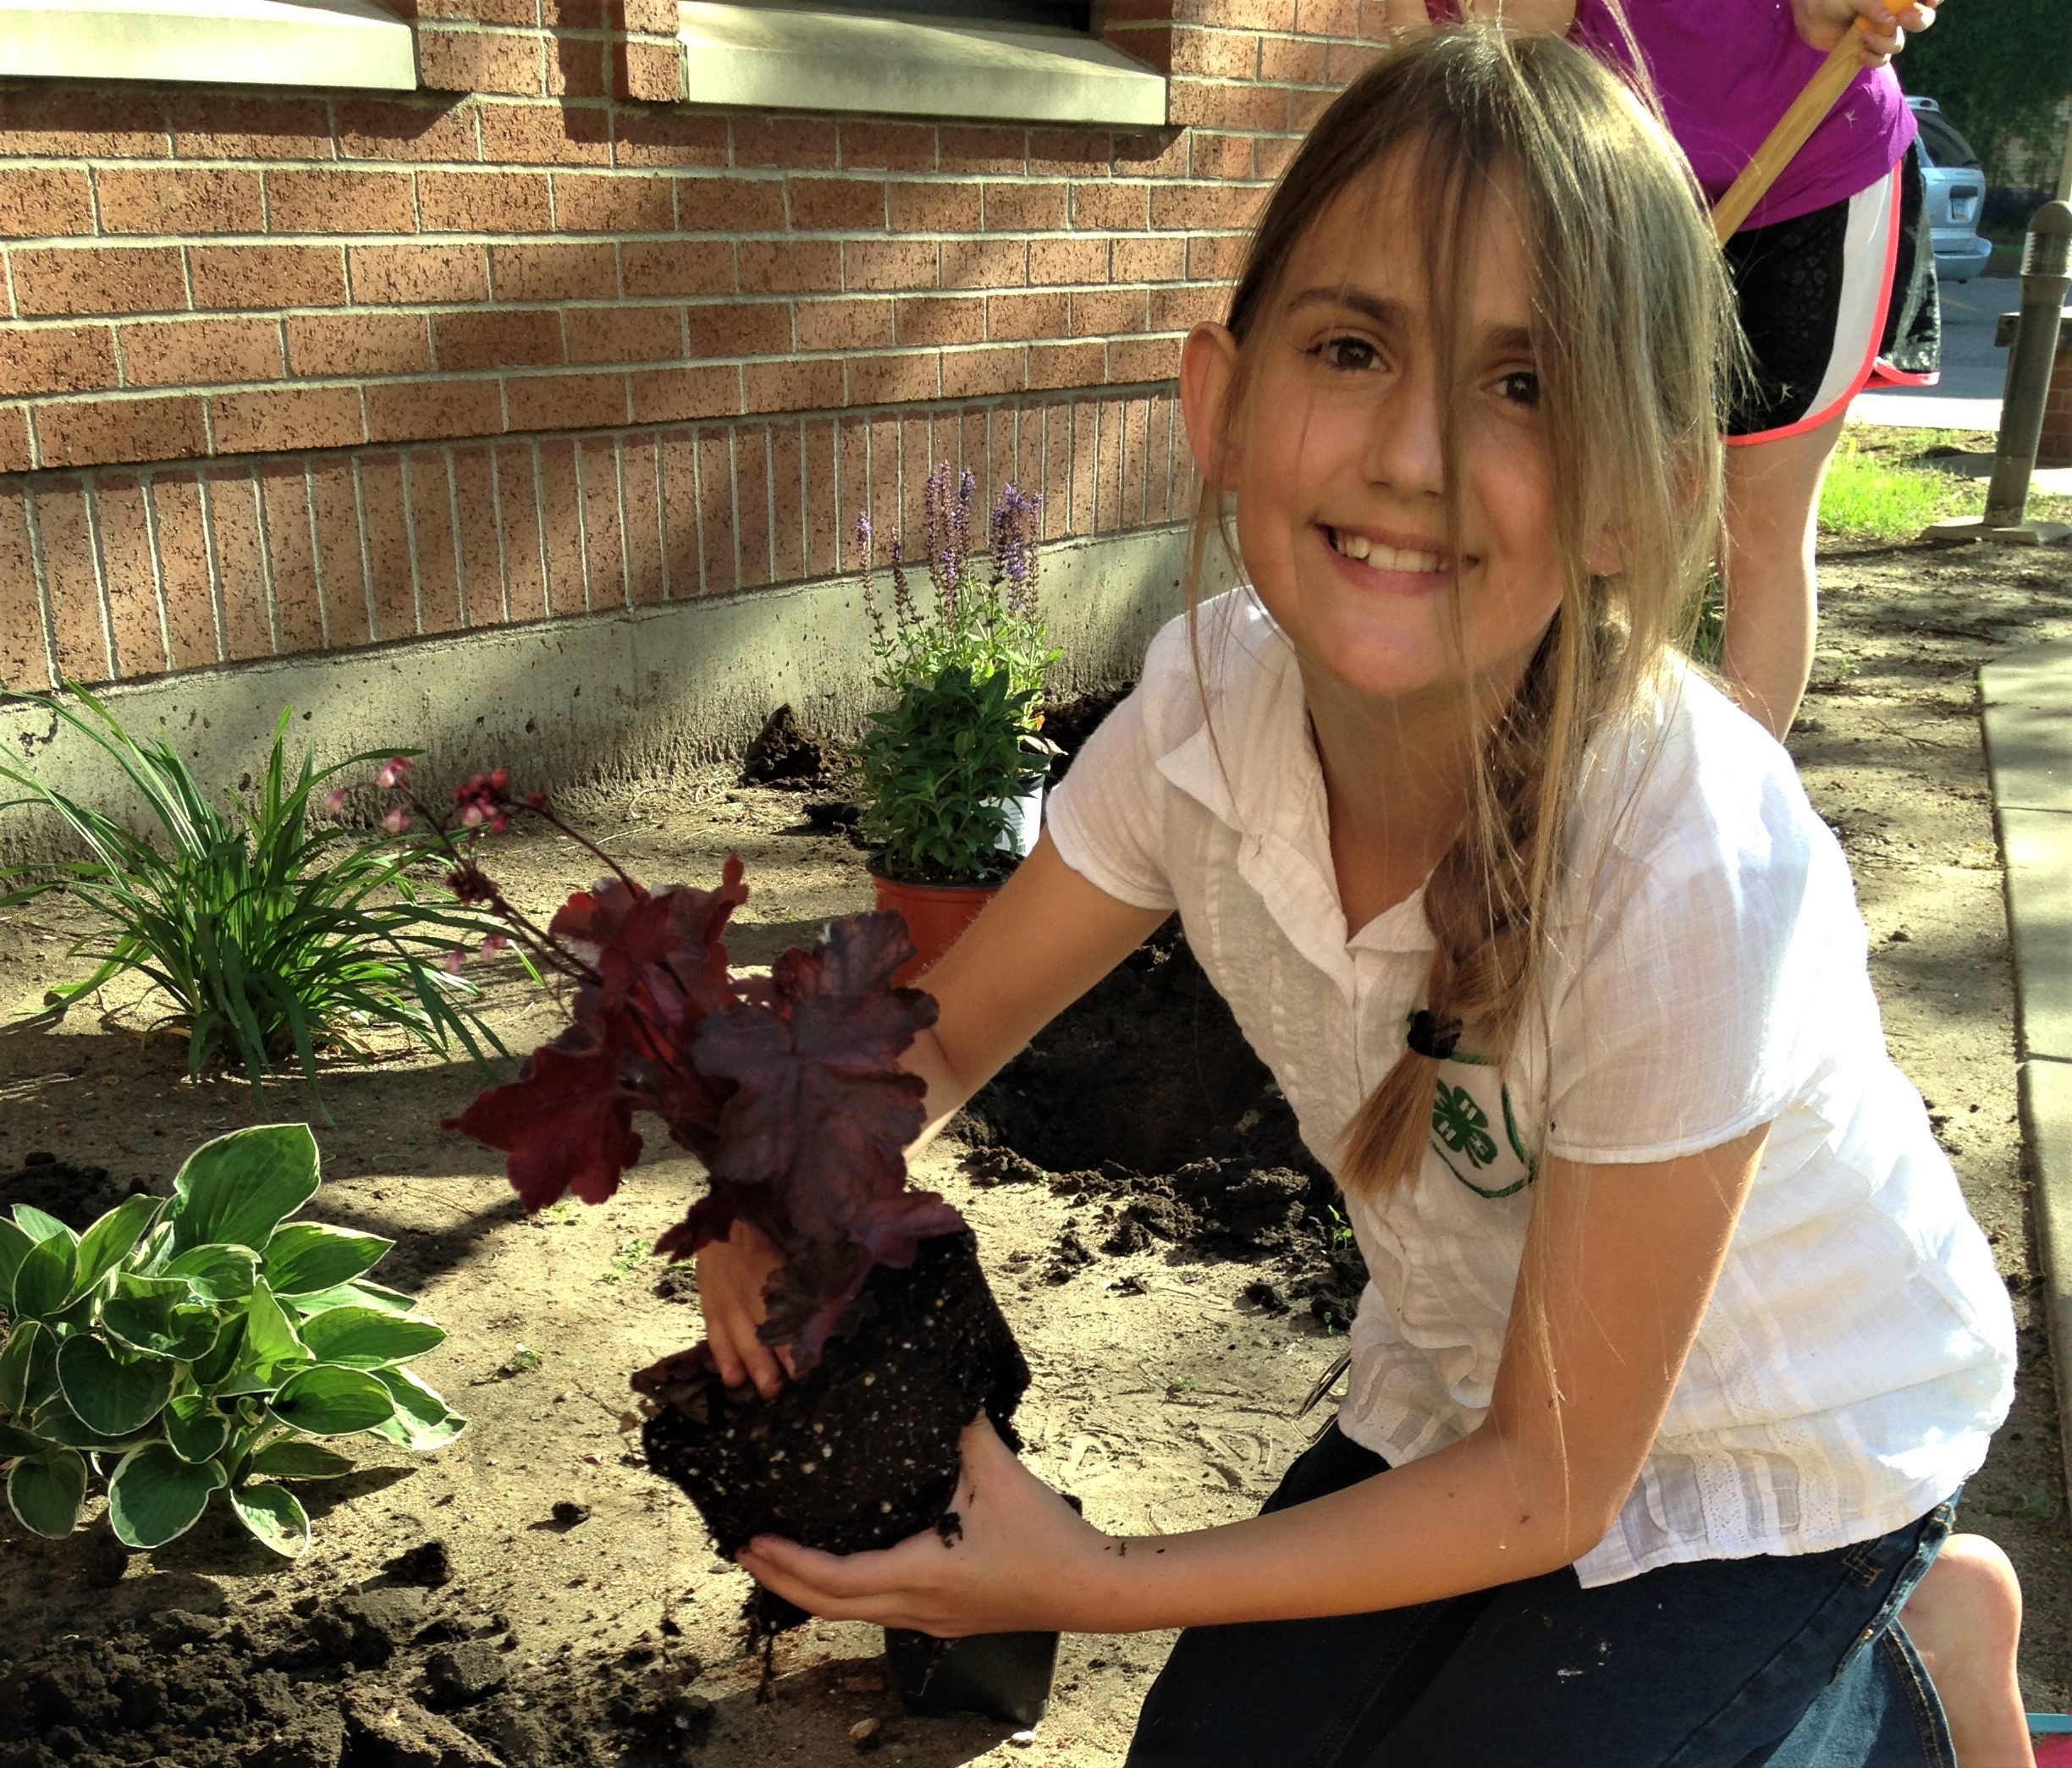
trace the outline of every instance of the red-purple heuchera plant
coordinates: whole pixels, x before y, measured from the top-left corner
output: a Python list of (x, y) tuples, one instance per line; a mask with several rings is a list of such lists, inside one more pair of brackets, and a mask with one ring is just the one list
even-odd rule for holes
[[(890, 979), (914, 953), (899, 915), (877, 912), (832, 922), (812, 951), (787, 950), (764, 978), (733, 976), (723, 937), (730, 917), (748, 897), (738, 856), (728, 859), (719, 889), (646, 888), (553, 814), (542, 794), (512, 795), (504, 772), (477, 776), (454, 790), (455, 815), (438, 818), (410, 790), (410, 763), (399, 757), (383, 768), (378, 782), (410, 799), (388, 821), (424, 818), (456, 896), (501, 918), (538, 963), (574, 983), (570, 1029), (532, 1055), (515, 1083), (490, 1088), (447, 1125), (506, 1153), (509, 1177), (531, 1213), (572, 1193), (592, 1204), (608, 1200), (643, 1149), (633, 1116), (648, 1111), (708, 1168), (711, 1188), (657, 1244), (658, 1253), (686, 1259), (743, 1220), (763, 1231), (785, 1255), (766, 1287), (765, 1343), (790, 1346), (802, 1376), (873, 1265), (910, 1266), (922, 1240), (961, 1229), (962, 1218), (937, 1194), (908, 1189), (903, 1150), (923, 1125), (925, 1083), (900, 1069), (898, 1057), (936, 1016), (932, 998)], [(480, 838), (522, 813), (536, 817), (582, 845), (614, 874), (566, 901), (543, 930), (508, 903), (476, 859)]]

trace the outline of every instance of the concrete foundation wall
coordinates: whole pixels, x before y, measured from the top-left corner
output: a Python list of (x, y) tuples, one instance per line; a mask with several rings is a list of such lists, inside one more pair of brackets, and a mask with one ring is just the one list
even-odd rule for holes
[[(441, 782), (503, 764), (522, 785), (544, 788), (643, 777), (740, 752), (774, 708), (788, 702), (808, 727), (854, 735), (872, 702), (870, 629), (857, 580), (849, 577), (391, 646), (219, 668), (105, 689), (104, 702), (135, 736), (170, 740), (206, 786), (228, 790), (261, 771), (281, 708), (293, 708), (290, 757), (307, 745), (322, 766), (366, 749), (422, 748), (425, 776)], [(1169, 526), (1045, 548), (1042, 597), (1051, 634), (1066, 654), (1052, 679), (1064, 695), (1131, 679), (1156, 627), (1182, 606), (1187, 531)], [(79, 801), (129, 819), (141, 809), (133, 790), (95, 746), (62, 729), (53, 740), (48, 711), (20, 703), (0, 707), (0, 750), (11, 763), (28, 755), (41, 779)], [(0, 812), (0, 860), (49, 853), (61, 838), (47, 818), (20, 809)]]

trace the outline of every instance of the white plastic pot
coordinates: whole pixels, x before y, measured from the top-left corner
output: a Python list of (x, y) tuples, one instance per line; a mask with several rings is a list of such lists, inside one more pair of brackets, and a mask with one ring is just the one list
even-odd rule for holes
[(1040, 829), (1042, 807), (1045, 788), (1040, 785), (1028, 793), (1011, 799), (994, 801), (1003, 805), (1007, 813), (1007, 824), (996, 845), (1011, 853), (1017, 858), (1027, 857), (1035, 847)]

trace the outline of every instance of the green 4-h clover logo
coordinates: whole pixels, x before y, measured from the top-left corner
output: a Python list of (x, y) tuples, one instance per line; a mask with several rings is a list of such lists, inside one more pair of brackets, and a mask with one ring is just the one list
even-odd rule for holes
[(1497, 1147), (1489, 1131), (1489, 1118), (1464, 1088), (1450, 1087), (1442, 1079), (1436, 1088), (1432, 1121), (1433, 1131), (1447, 1148), (1462, 1154), (1477, 1169), (1488, 1166), (1496, 1159)]

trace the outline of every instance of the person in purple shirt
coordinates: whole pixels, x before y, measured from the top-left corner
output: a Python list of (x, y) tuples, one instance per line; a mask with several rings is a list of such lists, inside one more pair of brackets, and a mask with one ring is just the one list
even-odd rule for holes
[[(1643, 72), (1707, 200), (1717, 204), (1844, 34), (1865, 20), (1865, 67), (1725, 245), (1754, 371), (1732, 402), (1728, 426), (1727, 609), (1721, 669), (1739, 702), (1779, 737), (1789, 728), (1809, 675), (1817, 616), (1814, 554), (1819, 492), (1850, 401), (1873, 375), (1903, 383), (1932, 380), (1939, 350), (1939, 311), (1910, 112), (1889, 63), (1909, 34), (1931, 26), (1940, 0), (1887, 7), (1883, 0), (1467, 0), (1466, 10), (1517, 30), (1568, 35), (1614, 66)], [(1954, 1534), (1903, 1610), (1903, 1622), (1935, 1682), (1961, 1765), (2025, 1764), (2032, 1760), (2015, 1665), (2021, 1611), (2020, 1589), (2004, 1553), (1985, 1537)], [(1389, 24), (1408, 31), (1462, 10), (1457, 1), (1386, 0)]]
[[(1737, 701), (1780, 738), (1790, 728), (1810, 673), (1816, 625), (1816, 526), (1820, 489), (1851, 399), (1873, 376), (1904, 385), (1931, 382), (1939, 356), (1939, 312), (1912, 116), (1888, 61), (1910, 32), (1933, 23), (1935, 0), (1467, 0), (1467, 9), (1518, 29), (1568, 35), (1617, 67), (1641, 66), (1708, 200), (1723, 195), (1846, 30), (1865, 19), (1867, 65), (1725, 248), (1753, 356), (1753, 374), (1733, 402), (1727, 427), (1728, 519), (1722, 573), (1728, 595), (1720, 669)], [(1425, 0), (1386, 0), (1390, 23), (1413, 29), (1426, 23)], [(1457, 14), (1460, 0), (1432, 0), (1430, 17)]]

